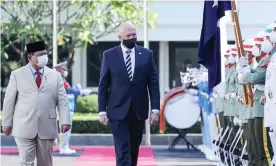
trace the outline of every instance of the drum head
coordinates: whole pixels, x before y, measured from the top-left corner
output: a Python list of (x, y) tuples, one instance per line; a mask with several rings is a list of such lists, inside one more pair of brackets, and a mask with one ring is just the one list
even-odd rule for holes
[(192, 127), (197, 121), (200, 115), (200, 109), (198, 105), (193, 101), (195, 97), (187, 93), (180, 93), (169, 98), (165, 106), (164, 114), (167, 122), (173, 127), (177, 128), (178, 129), (184, 129)]

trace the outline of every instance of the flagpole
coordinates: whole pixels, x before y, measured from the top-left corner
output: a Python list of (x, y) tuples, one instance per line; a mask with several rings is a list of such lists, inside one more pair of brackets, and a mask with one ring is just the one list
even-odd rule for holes
[[(242, 40), (240, 27), (239, 23), (238, 14), (237, 16), (236, 0), (232, 0), (231, 2), (232, 6), (232, 16), (234, 23), (234, 27), (236, 42), (238, 52), (239, 56), (245, 56), (245, 53)], [(245, 103), (247, 104), (249, 103), (253, 108), (253, 103), (254, 103), (253, 99), (253, 95), (252, 88), (250, 84), (246, 84), (248, 85), (243, 85), (243, 87)]]
[[(144, 0), (143, 6), (144, 8), (144, 46), (145, 48), (149, 48), (148, 35), (148, 11), (147, 6), (148, 8), (147, 0)], [(145, 126), (147, 127), (145, 127), (146, 135), (146, 145), (150, 146), (151, 144), (150, 126), (150, 125), (146, 120), (145, 124), (146, 122)], [(150, 111), (151, 113), (151, 110)]]
[(53, 42), (52, 40), (53, 46), (52, 45), (53, 49), (52, 56), (54, 58), (52, 58), (53, 60), (53, 65), (54, 67), (57, 63), (57, 58), (58, 60), (57, 55), (57, 6), (56, 2), (57, 4), (56, 0), (53, 0), (53, 11), (52, 9), (53, 15), (53, 39), (52, 37)]
[(225, 81), (225, 69), (224, 54), (226, 53), (228, 44), (227, 41), (227, 37), (226, 22), (226, 18), (224, 15), (224, 17), (220, 19), (220, 34), (221, 50), (221, 82), (224, 83)]

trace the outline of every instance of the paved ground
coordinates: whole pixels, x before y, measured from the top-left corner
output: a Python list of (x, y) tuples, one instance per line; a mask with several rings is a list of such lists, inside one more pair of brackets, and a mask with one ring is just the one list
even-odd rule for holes
[[(177, 149), (173, 151), (168, 151), (167, 147), (161, 146), (154, 146), (153, 148), (154, 156), (158, 166), (212, 166), (215, 164), (205, 159), (203, 154), (201, 152), (195, 151), (188, 151), (188, 150), (183, 148), (183, 147)], [(80, 155), (81, 154), (77, 154), (76, 156), (61, 156), (57, 154), (54, 154), (54, 166), (75, 166), (75, 161)], [(16, 155), (1, 155), (1, 166), (20, 166), (18, 162), (19, 160), (18, 156)]]

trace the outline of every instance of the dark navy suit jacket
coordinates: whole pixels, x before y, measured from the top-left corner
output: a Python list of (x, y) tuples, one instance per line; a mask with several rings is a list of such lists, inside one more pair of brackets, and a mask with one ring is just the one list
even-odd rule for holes
[(98, 94), (98, 101), (99, 111), (107, 111), (107, 115), (109, 119), (117, 120), (121, 120), (125, 118), (130, 107), (130, 105), (139, 120), (144, 120), (148, 118), (149, 104), (149, 96), (151, 103), (151, 109), (156, 109), (160, 110), (160, 93), (159, 89), (158, 76), (153, 56), (153, 52), (151, 50), (144, 48), (140, 46), (135, 46), (135, 67), (134, 72), (133, 79), (134, 80), (130, 81), (127, 71), (121, 47), (120, 45), (104, 52), (100, 75), (99, 87)]

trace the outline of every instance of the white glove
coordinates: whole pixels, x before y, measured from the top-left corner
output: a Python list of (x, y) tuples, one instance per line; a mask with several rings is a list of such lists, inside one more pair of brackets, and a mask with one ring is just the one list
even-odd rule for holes
[(240, 97), (240, 102), (243, 104), (245, 104), (244, 98), (242, 97)]
[(233, 122), (236, 127), (238, 124), (238, 118), (236, 117), (234, 117)]
[(214, 102), (214, 98), (211, 97), (210, 100), (211, 104), (212, 103)]
[(241, 68), (241, 72), (243, 75), (247, 75), (245, 74), (250, 72), (250, 66), (247, 65), (247, 66)]
[(244, 80), (244, 74), (240, 73), (238, 75), (238, 79), (240, 84), (244, 84), (243, 78)]
[(75, 85), (77, 89), (80, 89), (78, 90), (82, 89), (80, 83), (76, 83), (76, 85)]
[(239, 58), (239, 63), (240, 67), (243, 67), (248, 66), (249, 62), (248, 64), (248, 57), (247, 56), (243, 56)]
[(240, 119), (238, 119), (238, 125), (241, 126), (242, 126), (242, 120)]
[(202, 95), (206, 98), (208, 98), (210, 96), (206, 93), (202, 93)]
[(235, 98), (236, 96), (236, 94), (235, 93), (231, 93), (230, 96), (231, 98)]
[(219, 96), (215, 93), (213, 93), (213, 97), (216, 98)]
[(100, 114), (100, 123), (104, 125), (107, 125), (108, 123), (108, 119), (106, 114), (102, 114), (101, 116)]
[(159, 113), (155, 112), (151, 112), (150, 119), (149, 120), (149, 124), (153, 125), (151, 124), (157, 124), (159, 120)]
[(227, 100), (229, 100), (230, 96), (231, 95), (227, 94), (225, 96), (224, 94), (224, 99)]

